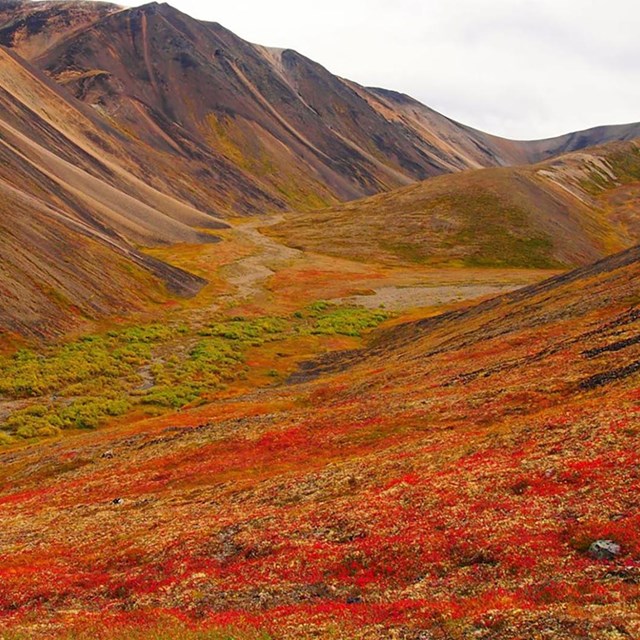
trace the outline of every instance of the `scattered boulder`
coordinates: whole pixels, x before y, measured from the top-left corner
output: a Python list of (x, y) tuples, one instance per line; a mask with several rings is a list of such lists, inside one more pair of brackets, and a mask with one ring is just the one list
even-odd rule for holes
[(593, 558), (599, 560), (614, 560), (621, 552), (621, 546), (614, 541), (610, 540), (596, 540), (589, 548), (589, 555)]
[(101, 456), (101, 458), (106, 459), (112, 459), (115, 457), (115, 453), (111, 450), (107, 450), (109, 451), (105, 451)]
[(124, 499), (120, 498), (117, 498), (112, 501), (112, 503), (113, 505), (120, 506), (123, 504), (124, 504)]

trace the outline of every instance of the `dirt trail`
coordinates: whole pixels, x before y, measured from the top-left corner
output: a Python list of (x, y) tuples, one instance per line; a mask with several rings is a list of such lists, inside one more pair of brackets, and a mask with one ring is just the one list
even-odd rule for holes
[(156, 385), (155, 377), (152, 372), (152, 365), (145, 365), (138, 370), (137, 374), (141, 378), (141, 382), (137, 389), (139, 391), (146, 391), (152, 388)]
[(273, 268), (285, 264), (302, 257), (303, 252), (283, 245), (260, 232), (259, 228), (276, 225), (282, 220), (283, 216), (277, 215), (272, 217), (253, 220), (234, 227), (235, 233), (243, 240), (247, 240), (256, 247), (257, 252), (228, 266), (223, 269), (223, 276), (228, 282), (236, 287), (235, 293), (225, 298), (236, 302), (241, 301), (260, 295), (264, 290), (261, 284), (275, 273)]

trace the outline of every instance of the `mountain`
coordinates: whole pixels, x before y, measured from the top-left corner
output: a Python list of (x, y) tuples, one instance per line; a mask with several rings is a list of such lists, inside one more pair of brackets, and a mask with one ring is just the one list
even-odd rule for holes
[(525, 143), (503, 140), (460, 125), (401, 94), (378, 89), (368, 89), (338, 77), (293, 50), (268, 48), (248, 43), (217, 24), (195, 20), (166, 4), (153, 3), (129, 10), (102, 3), (52, 2), (10, 2), (0, 14), (0, 43), (15, 50), (132, 138), (177, 163), (182, 181), (188, 180), (192, 193), (190, 200), (200, 207), (207, 203), (219, 212), (245, 213), (312, 207), (361, 197), (452, 171), (538, 160), (559, 151), (629, 135), (638, 125), (538, 143)]
[(443, 266), (554, 268), (584, 265), (640, 242), (640, 143), (632, 141), (613, 143), (565, 155), (536, 165), (483, 169), (438, 177), (394, 191), (320, 211), (296, 214), (270, 231), (292, 246), (336, 256), (398, 263)]
[[(66, 2), (5, 2), (0, 5), (0, 41), (12, 47), (0, 49), (0, 156), (0, 229), (1, 289), (10, 301), (0, 313), (0, 326), (5, 334), (48, 337), (70, 330), (86, 319), (141, 310), (151, 301), (164, 299), (167, 284), (171, 294), (194, 295), (204, 281), (149, 257), (138, 249), (144, 245), (213, 242), (216, 237), (198, 230), (224, 227), (215, 214), (280, 209), (288, 205), (281, 189), (263, 185), (251, 173), (257, 166), (315, 203), (334, 199), (328, 182), (341, 183), (340, 196), (349, 197), (361, 193), (328, 170), (310, 184), (307, 176), (315, 172), (299, 156), (315, 157), (278, 112), (294, 91), (274, 70), (271, 54), (241, 41), (217, 26), (202, 25), (166, 7), (151, 6), (135, 12), (104, 3)], [(231, 83), (232, 69), (219, 69), (221, 38), (227, 39), (236, 56), (246, 57), (253, 70), (286, 96), (272, 108), (254, 96), (254, 89)], [(143, 21), (157, 47), (151, 53), (160, 70), (171, 76), (171, 90), (160, 91), (158, 81), (147, 73), (141, 31)], [(186, 78), (180, 61), (196, 47), (217, 62), (212, 70), (207, 59)], [(209, 126), (217, 117), (242, 123), (236, 130), (252, 149), (235, 147), (221, 125)], [(272, 130), (266, 145), (279, 157), (271, 159), (251, 129), (262, 122), (260, 131)], [(293, 174), (274, 164), (282, 153)], [(187, 113), (187, 104), (199, 104), (199, 114)], [(208, 86), (211, 91), (203, 96), (199, 88)], [(191, 38), (178, 35), (185, 27)], [(342, 91), (342, 82), (330, 79)]]
[[(204, 284), (203, 280), (151, 257), (143, 248), (215, 242), (224, 219), (268, 212), (304, 211), (391, 190), (442, 174), (533, 161), (561, 151), (616, 138), (625, 139), (638, 133), (637, 125), (603, 128), (550, 141), (520, 142), (500, 139), (457, 123), (404, 95), (387, 90), (366, 88), (336, 76), (293, 50), (268, 48), (246, 42), (217, 24), (195, 20), (165, 4), (154, 3), (130, 9), (99, 2), (4, 0), (0, 3), (0, 154), (0, 224), (5, 231), (0, 257), (8, 267), (0, 274), (0, 285), (14, 301), (1, 312), (0, 325), (7, 332), (38, 336), (57, 335), (90, 318), (136, 310), (168, 295), (194, 295)], [(545, 220), (526, 225), (506, 250), (518, 255), (497, 261), (516, 266), (528, 262), (520, 255), (533, 247), (533, 257), (526, 266), (576, 265), (629, 243), (621, 231), (608, 248), (592, 238), (585, 240), (578, 231), (583, 223), (570, 218), (566, 231), (576, 236), (574, 248), (550, 247)], [(415, 239), (389, 233), (390, 253), (413, 255)], [(351, 253), (357, 253), (369, 223), (364, 219)], [(473, 262), (487, 264), (482, 246)], [(99, 256), (100, 269), (91, 268), (93, 254)], [(496, 236), (496, 220), (485, 235)], [(437, 260), (458, 260), (445, 252)], [(306, 242), (302, 229), (296, 243)]]
[(637, 494), (639, 455), (634, 444), (638, 431), (640, 249), (636, 248), (576, 271), (480, 305), (384, 330), (366, 349), (326, 358), (322, 378), (302, 385), (282, 385), (176, 414), (0, 454), (0, 515), (2, 522), (0, 628), (33, 630), (49, 638), (70, 636), (125, 638), (159, 624), (155, 637), (196, 638), (175, 626), (180, 621), (200, 629), (237, 629), (236, 638), (414, 638), (635, 637), (640, 619), (633, 606), (639, 595), (636, 561), (639, 553)]
[[(602, 126), (541, 140), (510, 140), (480, 132), (464, 125), (450, 121), (451, 126), (448, 131), (443, 129), (443, 136), (457, 148), (462, 147), (470, 141), (476, 147), (486, 146), (483, 167), (517, 165), (541, 162), (551, 157), (614, 141), (629, 141), (640, 137), (640, 123)], [(383, 89), (369, 89), (369, 91), (385, 101), (391, 109), (401, 114), (403, 118), (408, 120), (413, 128), (424, 131), (443, 128), (442, 116), (407, 95)], [(470, 163), (468, 168), (480, 168), (474, 166)]]

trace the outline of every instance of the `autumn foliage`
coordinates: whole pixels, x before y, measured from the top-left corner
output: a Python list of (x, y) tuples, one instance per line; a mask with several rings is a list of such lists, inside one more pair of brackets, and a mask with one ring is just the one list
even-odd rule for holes
[[(92, 629), (114, 638), (129, 627), (153, 629), (160, 616), (188, 633), (269, 634), (273, 637), (431, 638), (614, 637), (640, 633), (640, 618), (633, 610), (640, 593), (640, 516), (637, 509), (640, 457), (635, 442), (639, 430), (640, 400), (637, 369), (640, 313), (632, 301), (640, 268), (633, 252), (613, 262), (473, 308), (384, 330), (371, 339), (369, 348), (334, 359), (332, 372), (301, 385), (280, 385), (184, 411), (2, 454), (0, 504), (0, 621), (8, 629), (22, 629), (43, 637)], [(594, 540), (616, 540), (622, 551), (612, 560), (598, 560), (588, 551)]]

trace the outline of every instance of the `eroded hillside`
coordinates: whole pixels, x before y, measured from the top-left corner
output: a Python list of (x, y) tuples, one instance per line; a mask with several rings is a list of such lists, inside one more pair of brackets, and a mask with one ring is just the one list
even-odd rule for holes
[(152, 3), (131, 10), (103, 3), (10, 2), (0, 13), (0, 41), (47, 73), (72, 94), (126, 134), (175, 162), (184, 180), (188, 175), (193, 198), (240, 214), (290, 208), (307, 209), (387, 190), (435, 175), (468, 169), (535, 161), (565, 151), (640, 134), (637, 125), (602, 128), (547, 141), (523, 142), (504, 140), (461, 125), (402, 94), (378, 89), (369, 89), (338, 77), (294, 50), (267, 48), (244, 41), (218, 24), (197, 21), (165, 4)]

